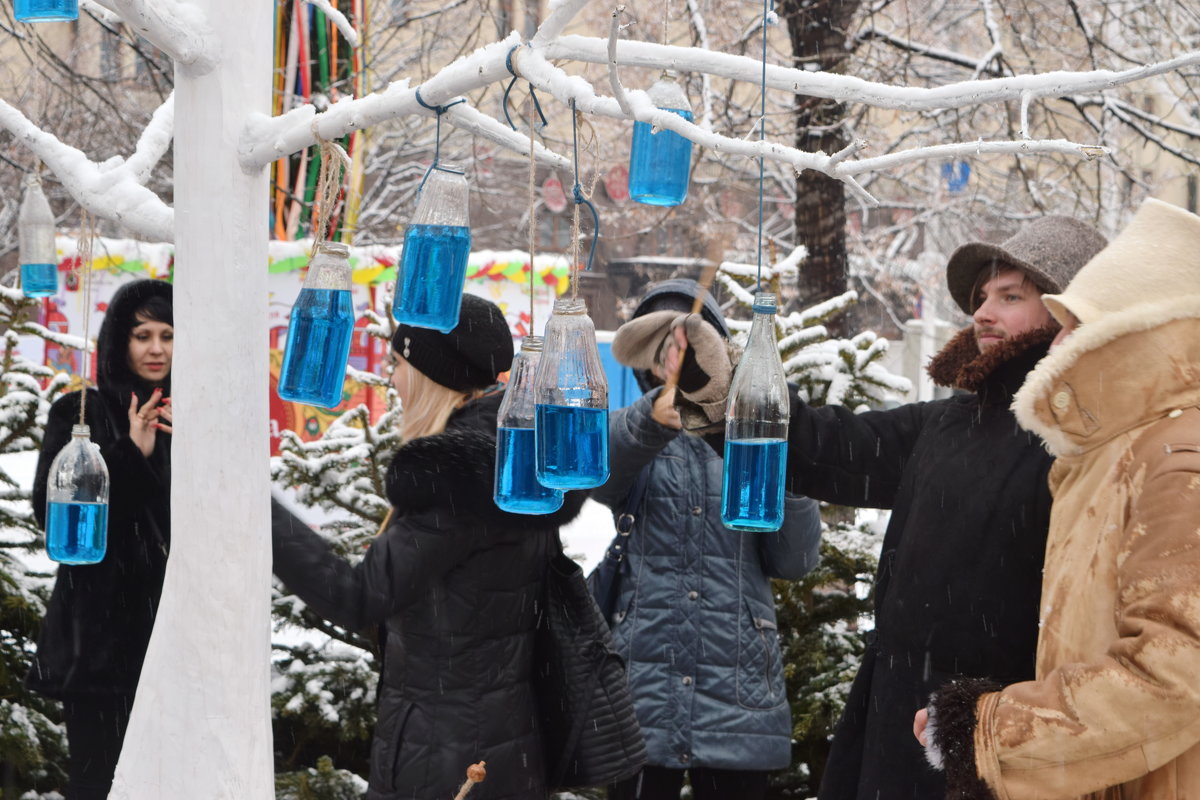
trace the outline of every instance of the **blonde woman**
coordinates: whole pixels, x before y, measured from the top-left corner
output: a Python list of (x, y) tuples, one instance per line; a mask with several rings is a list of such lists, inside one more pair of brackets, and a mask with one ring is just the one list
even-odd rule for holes
[(454, 797), (469, 764), (487, 761), (487, 779), (472, 789), (472, 800), (540, 800), (546, 797), (543, 751), (531, 685), (535, 600), (540, 597), (545, 569), (557, 547), (557, 527), (577, 513), (583, 497), (569, 495), (562, 510), (549, 516), (519, 516), (500, 511), (492, 501), (497, 409), (502, 395), (493, 386), (513, 360), (512, 339), (500, 310), (490, 302), (466, 294), (457, 328), (447, 333), (401, 325), (393, 337), (392, 382), (402, 400), (404, 444), (396, 454), (387, 474), (387, 494), (394, 508), (393, 521), (367, 551), (361, 563), (352, 566), (330, 552), (323, 540), (276, 505), (273, 512), (275, 573), (316, 612), (336, 623), (359, 631), (384, 622), (383, 664), (367, 800)]

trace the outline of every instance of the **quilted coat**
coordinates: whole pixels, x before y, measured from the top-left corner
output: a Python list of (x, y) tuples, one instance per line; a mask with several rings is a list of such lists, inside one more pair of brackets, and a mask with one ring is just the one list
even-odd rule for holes
[[(1193, 286), (1191, 295), (1161, 285), (1159, 256), (1166, 257), (1157, 237), (1137, 251), (1156, 255), (1140, 266), (1138, 282), (1114, 279), (1129, 292), (1159, 296), (1086, 321), (1033, 371), (1013, 404), (1022, 425), (1040, 434), (1058, 457), (1050, 476), (1054, 500), (1046, 553), (1036, 679), (981, 694), (936, 698), (932, 708), (933, 737), (944, 758), (952, 796), (1029, 800), (1084, 797), (1096, 800), (1193, 800), (1200, 795), (1200, 273), (1193, 247), (1182, 248), (1176, 265)], [(1124, 276), (1138, 264), (1124, 259), (1112, 267)], [(1194, 243), (1200, 243), (1200, 220), (1193, 217)], [(1091, 263), (1076, 278), (1089, 274)]]
[(277, 506), (273, 510), (274, 571), (316, 614), (358, 631), (384, 622), (386, 632), (367, 800), (440, 800), (453, 797), (464, 779), (466, 766), (484, 759), (488, 778), (471, 789), (471, 800), (541, 800), (546, 797), (544, 757), (531, 684), (536, 606), (550, 557), (557, 552), (557, 527), (577, 513), (583, 499), (580, 493), (568, 493), (563, 509), (549, 516), (512, 515), (499, 510), (492, 501), (497, 395), (472, 402), (452, 417), (444, 433), (413, 440), (399, 449), (387, 473), (388, 496), (396, 510), (394, 520), (354, 567), (331, 553), (324, 541)]
[(652, 465), (628, 549), (632, 578), (622, 583), (612, 636), (626, 662), (636, 710), (647, 745), (648, 765), (681, 769), (692, 767), (750, 770), (778, 769), (787, 766), (791, 757), (791, 716), (787, 702), (770, 577), (798, 579), (817, 565), (821, 526), (816, 503), (805, 498), (787, 496), (784, 527), (773, 533), (730, 532), (720, 521), (723, 458), (702, 440), (659, 425), (650, 415), (657, 388), (610, 417), (610, 481), (591, 495), (621, 513), (634, 480), (646, 464)]

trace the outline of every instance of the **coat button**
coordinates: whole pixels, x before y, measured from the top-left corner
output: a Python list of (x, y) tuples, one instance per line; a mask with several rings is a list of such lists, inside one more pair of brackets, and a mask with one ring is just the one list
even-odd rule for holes
[(1061, 391), (1053, 396), (1052, 404), (1055, 408), (1061, 411), (1069, 407), (1070, 403), (1070, 396), (1066, 391)]
[(695, 516), (702, 516), (703, 511), (702, 507), (696, 506), (692, 508), (692, 514)]
[(694, 600), (698, 599), (698, 592), (693, 590), (688, 592), (687, 596), (689, 600)]
[(683, 685), (688, 686), (692, 684), (692, 678), (689, 676), (685, 676), (682, 680)]
[(682, 753), (680, 756), (680, 760), (683, 762), (689, 762), (690, 758), (689, 754), (687, 753)]

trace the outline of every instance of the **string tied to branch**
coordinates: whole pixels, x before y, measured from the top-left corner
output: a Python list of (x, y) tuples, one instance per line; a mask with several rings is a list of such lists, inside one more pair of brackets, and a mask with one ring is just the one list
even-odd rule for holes
[[(505, 63), (506, 68), (513, 77), (506, 87), (503, 95), (502, 108), (507, 122), (514, 131), (516, 127), (509, 112), (510, 96), (512, 89), (522, 76), (517, 72), (514, 57), (518, 49), (529, 45), (516, 45), (509, 50), (506, 56)], [(528, 82), (530, 98), (540, 120), (537, 126), (539, 130), (546, 127), (548, 123), (538, 99), (532, 82)]]
[(435, 150), (433, 160), (422, 179), (418, 192), (423, 188), (431, 172), (436, 169), (445, 172), (463, 175), (463, 171), (440, 166), (441, 120), (443, 115), (452, 107), (466, 102), (466, 98), (459, 98), (443, 105), (433, 105), (423, 100), (419, 87), (415, 92), (415, 98), (418, 104), (427, 109), (435, 112), (436, 118), (435, 141)]
[(313, 242), (310, 256), (315, 255), (318, 245), (329, 238), (328, 228), (332, 213), (342, 189), (342, 171), (348, 172), (352, 166), (352, 160), (344, 148), (335, 141), (326, 139), (319, 132), (319, 117), (314, 117), (310, 129), (318, 148), (320, 163), (316, 197), (317, 209), (317, 222), (313, 232)]
[(597, 209), (584, 193), (580, 181), (579, 173), (578, 114), (576, 107), (576, 102), (573, 98), (570, 102), (572, 126), (573, 179), (572, 198), (575, 205), (573, 224), (572, 294), (573, 298), (577, 290), (577, 284), (579, 265), (578, 249), (579, 245), (579, 206), (586, 206), (592, 214), (594, 227), (591, 245), (587, 257), (585, 269), (591, 271), (600, 234), (600, 222)]

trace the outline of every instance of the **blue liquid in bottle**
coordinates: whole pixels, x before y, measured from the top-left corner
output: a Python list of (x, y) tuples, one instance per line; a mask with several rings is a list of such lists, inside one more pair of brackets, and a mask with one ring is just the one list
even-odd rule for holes
[(107, 503), (74, 503), (48, 502), (47, 507), (47, 549), (49, 557), (58, 562), (68, 564), (93, 564), (101, 561), (106, 553), (108, 509)]
[(536, 407), (537, 454), (536, 461), (537, 479), (542, 485), (558, 489), (580, 489), (591, 488), (604, 484), (609, 477), (608, 454), (608, 410), (539, 404)]
[(78, 0), (15, 0), (15, 15), (18, 22), (65, 21), (76, 20), (78, 16)]
[(525, 514), (548, 514), (557, 510), (563, 505), (563, 492), (540, 484), (537, 479), (535, 465), (535, 428), (499, 428), (497, 442), (498, 452), (494, 498), (497, 506), (506, 511)]
[(393, 305), (393, 317), (401, 323), (448, 332), (457, 326), (471, 243), (470, 228), (465, 226), (430, 225), (412, 224), (406, 231)]
[(291, 313), (283, 363), (278, 386), (278, 394), (282, 399), (331, 409), (341, 402), (344, 379), (354, 326), (354, 317), (350, 291), (328, 289), (302, 289)]
[(51, 263), (31, 263), (20, 265), (22, 290), (28, 297), (42, 297), (55, 295), (58, 287), (56, 265)]
[(784, 514), (784, 480), (787, 445), (783, 439), (752, 439), (733, 441), (727, 439), (724, 452), (725, 464), (722, 492), (722, 520), (725, 526), (735, 530), (756, 531), (774, 531), (781, 527)]
[[(636, 202), (659, 206), (675, 206), (681, 204), (687, 196), (692, 148), (692, 142), (672, 131), (662, 130), (653, 134), (651, 124), (635, 121), (631, 152), (629, 183), (630, 195)], [(682, 109), (662, 109), (679, 115), (690, 122), (694, 117), (690, 111)]]

